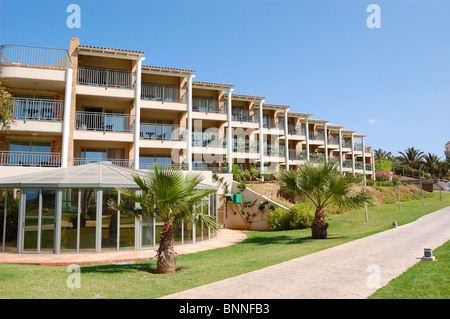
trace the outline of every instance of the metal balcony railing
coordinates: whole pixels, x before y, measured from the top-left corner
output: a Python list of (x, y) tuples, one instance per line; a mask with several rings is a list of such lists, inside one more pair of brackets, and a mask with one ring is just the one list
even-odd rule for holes
[(107, 131), (118, 132), (133, 132), (132, 123), (135, 117), (127, 114), (102, 113), (92, 112), (80, 112), (76, 112), (76, 129), (79, 130)]
[(312, 153), (314, 154), (310, 154), (310, 162), (313, 163), (324, 163), (325, 161), (325, 155), (321, 153)]
[(68, 52), (66, 49), (62, 49), (41, 47), (17, 45), (8, 45), (0, 45), (0, 65), (22, 66), (27, 67), (31, 66), (34, 67), (39, 67), (55, 69), (66, 69), (70, 67), (70, 60)]
[(330, 136), (329, 141), (328, 139), (328, 144), (333, 145), (339, 145), (339, 137), (337, 136), (332, 136), (334, 135)]
[(372, 164), (370, 164), (366, 163), (365, 168), (365, 170), (370, 172), (371, 170), (372, 172)]
[(352, 161), (350, 160), (344, 160), (343, 163), (343, 167), (346, 168), (353, 168)]
[(176, 102), (180, 103), (182, 102), (186, 102), (186, 88), (172, 86), (168, 86), (152, 84), (141, 84), (141, 98), (143, 99), (160, 101), (169, 102)]
[(357, 151), (362, 151), (362, 143), (355, 143), (354, 146), (354, 150)]
[(218, 136), (211, 133), (207, 133), (193, 132), (192, 135), (192, 145), (194, 146), (207, 147), (217, 147), (222, 148), (226, 146), (226, 143), (224, 139)]
[(253, 114), (250, 114), (249, 110), (241, 109), (237, 109), (233, 108), (232, 111), (232, 119), (233, 121), (248, 122), (254, 122), (254, 118)]
[(258, 146), (257, 144), (259, 143), (255, 142), (252, 143), (248, 142), (242, 142), (234, 141), (233, 152), (240, 153), (257, 153)]
[(124, 88), (134, 88), (133, 72), (128, 71), (94, 68), (80, 67), (78, 70), (78, 84), (97, 86), (109, 87)]
[(351, 140), (347, 140), (345, 138), (342, 142), (342, 147), (345, 148), (350, 148), (352, 147), (352, 143)]
[(0, 151), (0, 166), (18, 166), (41, 167), (60, 167), (60, 153), (46, 152), (30, 152), (8, 151)]
[(110, 162), (111, 164), (123, 167), (129, 168), (133, 168), (133, 164), (134, 162), (128, 159), (105, 158), (87, 158), (89, 159), (81, 158), (74, 158), (74, 166), (83, 165), (92, 163), (105, 162)]
[(293, 135), (300, 135), (301, 131), (301, 126), (299, 125), (292, 124), (288, 124), (288, 134)]
[(309, 140), (316, 141), (324, 141), (324, 133), (323, 131), (319, 131), (313, 132), (315, 131), (310, 131), (309, 134)]
[(355, 169), (362, 170), (363, 168), (363, 162), (357, 161), (355, 161)]
[(146, 124), (144, 123), (140, 125), (140, 138), (143, 139), (156, 140), (179, 141), (185, 140), (187, 132), (186, 131), (186, 127), (177, 125), (169, 124)]
[(192, 104), (193, 102), (192, 110), (196, 112), (213, 113), (220, 113), (225, 114), (226, 112), (226, 101), (224, 100), (219, 100), (208, 98), (197, 97), (193, 97)]
[(59, 100), (35, 99), (27, 98), (23, 98), (13, 97), (13, 115), (15, 119), (45, 120), (62, 121), (63, 101)]

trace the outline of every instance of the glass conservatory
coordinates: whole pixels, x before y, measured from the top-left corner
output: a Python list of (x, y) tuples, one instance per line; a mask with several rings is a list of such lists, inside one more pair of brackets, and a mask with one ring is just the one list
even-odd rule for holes
[[(132, 179), (132, 173), (144, 176), (145, 172), (116, 166), (108, 163), (94, 163), (0, 179), (0, 252), (35, 253), (66, 253), (103, 252), (153, 249), (158, 246), (160, 233), (163, 227), (163, 222), (150, 217), (139, 219), (128, 214), (113, 210), (107, 204), (110, 199), (120, 200), (120, 192), (116, 191), (117, 186), (139, 189)], [(193, 244), (197, 242), (210, 239), (216, 235), (214, 231), (206, 227), (188, 223), (181, 223), (173, 225), (175, 245)], [(216, 193), (212, 193), (196, 205), (197, 211), (217, 216)], [(217, 189), (213, 186), (202, 184), (198, 187)]]

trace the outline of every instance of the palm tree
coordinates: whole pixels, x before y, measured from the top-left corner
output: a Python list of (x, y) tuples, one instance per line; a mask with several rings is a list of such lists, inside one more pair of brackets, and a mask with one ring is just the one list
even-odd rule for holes
[(296, 196), (309, 199), (316, 207), (314, 219), (311, 225), (313, 239), (322, 239), (327, 237), (327, 232), (328, 224), (325, 219), (324, 209), (332, 203), (336, 204), (341, 207), (360, 207), (373, 201), (365, 192), (352, 194), (352, 190), (355, 185), (361, 182), (361, 179), (350, 174), (346, 175), (342, 175), (335, 164), (330, 162), (316, 166), (314, 166), (308, 162), (300, 167), (296, 170), (283, 171), (280, 175), (279, 182), (282, 189)]
[(374, 150), (374, 154), (375, 160), (392, 160), (392, 153), (390, 152), (385, 151), (381, 148), (377, 150)]
[(401, 155), (400, 159), (401, 163), (413, 169), (419, 169), (423, 159), (424, 153), (421, 151), (412, 147), (413, 148), (408, 148), (403, 152), (399, 152)]
[(203, 178), (202, 174), (189, 173), (185, 174), (180, 170), (168, 168), (160, 168), (155, 164), (153, 171), (149, 171), (146, 176), (142, 177), (136, 174), (131, 175), (134, 181), (141, 189), (137, 192), (133, 189), (121, 188), (117, 188), (121, 195), (120, 204), (113, 201), (109, 202), (110, 206), (118, 211), (130, 213), (136, 217), (155, 217), (165, 223), (162, 231), (158, 250), (156, 255), (158, 259), (156, 273), (172, 273), (176, 271), (176, 266), (174, 244), (173, 224), (182, 222), (189, 223), (195, 222), (198, 225), (204, 225), (215, 230), (220, 229), (219, 225), (211, 215), (203, 214), (195, 210), (195, 204), (213, 192), (215, 191), (211, 189), (198, 188)]
[(440, 158), (435, 154), (428, 153), (428, 154), (423, 156), (424, 164), (423, 162), (423, 167), (427, 173), (428, 172), (433, 178), (435, 178), (439, 175), (442, 164)]

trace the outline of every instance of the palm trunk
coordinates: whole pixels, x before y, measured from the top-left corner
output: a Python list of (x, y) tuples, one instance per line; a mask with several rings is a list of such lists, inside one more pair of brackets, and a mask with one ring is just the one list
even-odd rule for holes
[(312, 238), (315, 239), (325, 239), (327, 236), (327, 232), (328, 224), (325, 220), (324, 210), (320, 208), (316, 208), (315, 215), (314, 219), (311, 225), (312, 234)]
[(172, 223), (170, 220), (164, 222), (164, 227), (161, 233), (161, 237), (158, 250), (156, 255), (158, 259), (156, 272), (160, 274), (170, 273), (174, 273), (176, 270), (175, 252), (173, 246), (174, 240)]

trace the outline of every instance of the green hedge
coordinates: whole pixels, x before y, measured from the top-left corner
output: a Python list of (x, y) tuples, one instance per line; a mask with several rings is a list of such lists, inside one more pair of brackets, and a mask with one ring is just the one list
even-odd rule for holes
[(303, 202), (295, 205), (288, 210), (280, 208), (275, 208), (270, 214), (266, 220), (268, 224), (270, 229), (275, 231), (282, 230), (298, 229), (309, 228), (313, 220), (315, 208), (312, 204)]

